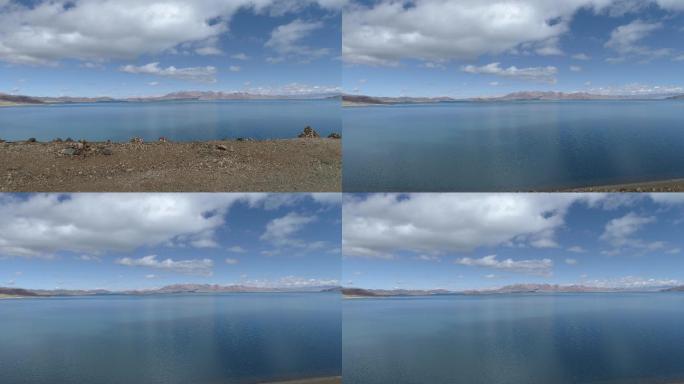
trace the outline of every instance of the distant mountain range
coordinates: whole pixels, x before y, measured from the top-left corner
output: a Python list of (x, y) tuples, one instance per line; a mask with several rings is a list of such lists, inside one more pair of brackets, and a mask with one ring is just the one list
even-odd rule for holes
[(485, 290), (473, 290), (462, 292), (466, 294), (500, 294), (523, 293), (590, 293), (611, 292), (624, 291), (619, 289), (592, 287), (593, 286), (575, 285), (570, 285), (564, 286), (560, 285), (540, 284), (517, 284), (502, 287), (497, 289)]
[(629, 95), (603, 95), (584, 92), (573, 92), (569, 93), (561, 92), (523, 91), (511, 93), (503, 96), (482, 97), (463, 99), (456, 99), (448, 97), (437, 97), (433, 98), (419, 97), (378, 97), (359, 95), (343, 95), (342, 98), (344, 103), (351, 106), (358, 105), (379, 105), (435, 103), (463, 101), (478, 102), (495, 102), (518, 101), (552, 101), (575, 100), (620, 100), (657, 99), (679, 100), (684, 99), (684, 95), (653, 95), (649, 96), (641, 95), (637, 96)]
[(467, 295), (482, 295), (536, 293), (602, 293), (625, 292), (684, 292), (684, 286), (680, 287), (666, 288), (658, 288), (637, 290), (595, 287), (580, 285), (562, 285), (540, 284), (517, 284), (494, 289), (457, 291), (439, 290), (408, 290), (404, 289), (392, 290), (381, 290), (354, 288), (342, 288), (342, 292), (345, 296), (352, 297), (386, 297), (419, 296), (446, 295), (452, 294)]
[(677, 286), (679, 287), (675, 287), (664, 289), (663, 288), (662, 292), (684, 292), (684, 286)]
[(179, 294), (238, 293), (318, 292), (339, 292), (348, 297), (401, 297), (447, 295), (485, 295), (508, 294), (561, 293), (602, 293), (625, 292), (684, 292), (684, 286), (635, 290), (611, 288), (605, 288), (577, 285), (523, 284), (510, 285), (494, 289), (458, 291), (451, 291), (442, 289), (428, 290), (419, 290), (401, 289), (391, 290), (377, 289), (345, 288), (337, 286), (323, 286), (300, 288), (269, 288), (239, 285), (179, 284), (175, 284), (160, 288), (144, 290), (111, 291), (107, 290), (37, 290), (0, 287), (0, 296), (21, 297), (58, 297), (81, 296), (114, 295), (146, 295)]
[(375, 97), (359, 95), (342, 95), (342, 101), (348, 104), (371, 105), (383, 105), (421, 103), (428, 103), (451, 102), (458, 100), (448, 97), (437, 97), (433, 98), (419, 97)]
[(98, 97), (94, 98), (82, 97), (40, 97), (17, 95), (0, 94), (0, 102), (28, 105), (35, 104), (54, 104), (87, 103), (122, 102), (148, 102), (171, 101), (182, 101), (186, 100), (193, 101), (232, 100), (294, 100), (317, 99), (328, 99), (339, 98), (340, 94), (327, 93), (312, 95), (270, 95), (256, 94), (241, 92), (231, 92), (231, 93), (207, 91), (181, 91), (160, 96), (138, 97), (117, 99), (110, 97)]
[(341, 288), (342, 295), (354, 297), (380, 297), (403, 296), (426, 296), (444, 294), (449, 294), (456, 293), (445, 290), (403, 290), (405, 289), (397, 290), (375, 290), (355, 288)]
[(167, 294), (194, 293), (248, 293), (271, 292), (332, 292), (339, 291), (340, 287), (330, 286), (309, 287), (301, 288), (271, 288), (257, 287), (242, 285), (231, 285), (225, 286), (219, 285), (197, 284), (175, 284), (156, 289), (142, 290), (113, 291), (105, 290), (35, 290), (15, 288), (4, 288), (0, 287), (0, 295), (19, 297), (44, 297), (77, 296), (114, 295), (144, 295)]
[(484, 102), (493, 101), (550, 101), (573, 100), (619, 100), (628, 99), (631, 97), (623, 96), (613, 96), (593, 94), (584, 92), (576, 92), (572, 93), (556, 92), (525, 91), (523, 92), (515, 92), (504, 96), (496, 97), (473, 98), (469, 101), (480, 101)]

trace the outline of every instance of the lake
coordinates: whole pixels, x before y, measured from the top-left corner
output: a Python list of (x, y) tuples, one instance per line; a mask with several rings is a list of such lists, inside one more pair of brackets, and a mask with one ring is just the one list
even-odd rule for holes
[(580, 384), (585, 383), (618, 384), (678, 383), (684, 381), (684, 294), (654, 293), (602, 294), (446, 296), (418, 298), (365, 299), (346, 300), (343, 304), (343, 372), (345, 384), (417, 384), (421, 383), (440, 384), (466, 383), (471, 384)]
[(0, 383), (52, 384), (71, 383), (115, 384), (127, 383), (238, 384), (307, 377), (339, 376), (341, 369), (341, 301), (339, 293), (247, 294), (126, 296), (0, 300)]
[(341, 133), (341, 106), (339, 100), (279, 100), (273, 101), (247, 100), (243, 101), (176, 101), (172, 102), (67, 104), (60, 105), (7, 107), (0, 108), (0, 138), (10, 141), (21, 141), (32, 137), (42, 141), (49, 141), (56, 138), (80, 140), (125, 142), (134, 137), (140, 137), (148, 141), (157, 141), (161, 136), (173, 141), (199, 141), (243, 138), (266, 139), (295, 138), (307, 126), (311, 126), (324, 136), (334, 132)]
[(632, 182), (652, 181), (684, 177), (684, 101), (563, 101), (559, 102), (498, 102), (486, 103), (468, 102), (347, 108), (343, 111), (344, 131), (344, 189), (351, 192), (468, 191), (486, 192), (548, 190)]

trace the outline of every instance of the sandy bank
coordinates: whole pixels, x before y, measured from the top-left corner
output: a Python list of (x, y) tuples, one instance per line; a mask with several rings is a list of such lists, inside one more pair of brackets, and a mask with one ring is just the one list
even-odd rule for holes
[(342, 377), (328, 377), (326, 378), (319, 378), (299, 380), (291, 381), (281, 382), (263, 383), (266, 384), (342, 384)]
[(684, 179), (674, 179), (670, 180), (624, 184), (578, 188), (567, 190), (567, 192), (612, 192), (616, 193), (621, 192), (633, 192), (637, 193), (646, 192), (684, 192)]
[(261, 192), (337, 192), (341, 191), (341, 139), (293, 139), (265, 141), (226, 141), (183, 143), (88, 143), (89, 150), (83, 155), (73, 153), (74, 143), (0, 143), (0, 192)]

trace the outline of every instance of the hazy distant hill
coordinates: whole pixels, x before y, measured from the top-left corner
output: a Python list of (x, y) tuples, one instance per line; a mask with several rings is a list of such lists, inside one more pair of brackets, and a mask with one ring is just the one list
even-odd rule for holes
[(623, 292), (623, 290), (576, 285), (570, 285), (566, 286), (545, 284), (517, 284), (494, 289), (460, 291), (436, 290), (407, 290), (403, 289), (393, 290), (380, 290), (353, 288), (343, 288), (342, 293), (347, 296), (364, 297), (382, 297), (405, 296), (420, 296), (443, 295), (453, 294), (476, 295), (499, 294), (534, 293), (594, 293), (617, 292)]
[(37, 296), (35, 293), (27, 290), (15, 288), (4, 288), (0, 287), (0, 295), (20, 297), (24, 297)]
[(345, 102), (354, 104), (387, 105), (393, 104), (430, 103), (449, 102), (456, 100), (448, 97), (437, 97), (433, 98), (419, 97), (375, 97), (359, 95), (343, 95), (341, 99)]
[(676, 95), (678, 96), (673, 96), (668, 98), (668, 100), (684, 100), (684, 95)]
[(340, 97), (336, 94), (327, 93), (315, 95), (270, 95), (256, 94), (241, 92), (231, 92), (231, 93), (207, 91), (182, 91), (180, 92), (175, 92), (160, 96), (132, 98), (125, 99), (125, 101), (138, 102), (165, 101), (190, 100), (199, 101), (224, 100), (271, 100), (288, 99), (292, 100), (301, 99), (320, 99)]
[(355, 288), (342, 288), (342, 292), (345, 296), (368, 297), (380, 297), (403, 296), (424, 296), (444, 294), (449, 294), (453, 292), (445, 290), (406, 290), (402, 289), (394, 290), (374, 290)]
[(0, 295), (12, 296), (37, 297), (72, 296), (117, 295), (123, 294), (126, 295), (142, 295), (165, 294), (192, 293), (237, 293), (242, 292), (247, 293), (251, 292), (255, 293), (262, 292), (330, 292), (339, 290), (339, 287), (331, 286), (304, 287), (302, 288), (272, 288), (256, 287), (240, 285), (231, 285), (227, 286), (203, 284), (175, 284), (156, 289), (142, 290), (131, 290), (118, 292), (99, 289), (99, 290), (32, 290), (13, 288), (0, 288)]
[(339, 98), (341, 94), (333, 93), (328, 93), (301, 95), (268, 95), (254, 94), (242, 92), (231, 92), (231, 93), (207, 91), (183, 91), (179, 92), (175, 92), (160, 96), (138, 97), (119, 99), (108, 97), (37, 97), (29, 96), (0, 94), (0, 102), (15, 104), (54, 104), (87, 103), (124, 102), (149, 102), (172, 101), (181, 101), (185, 100), (194, 101), (229, 100), (297, 100), (320, 99), (332, 99)]
[(44, 102), (36, 98), (26, 96), (14, 95), (9, 95), (0, 93), (0, 102), (3, 102), (17, 104), (43, 104)]
[(566, 286), (545, 284), (517, 284), (496, 289), (488, 290), (473, 290), (463, 292), (466, 294), (496, 294), (519, 293), (572, 293), (595, 292), (613, 292), (617, 291), (616, 289), (602, 288), (579, 285), (570, 285)]
[(559, 92), (523, 91), (525, 92), (515, 92), (504, 96), (496, 97), (484, 97), (469, 99), (472, 101), (538, 101), (571, 100), (605, 100), (626, 99), (622, 96), (612, 96), (592, 94), (584, 92), (567, 93)]
[(675, 287), (664, 289), (663, 288), (662, 292), (684, 292), (684, 286), (677, 286), (679, 287)]

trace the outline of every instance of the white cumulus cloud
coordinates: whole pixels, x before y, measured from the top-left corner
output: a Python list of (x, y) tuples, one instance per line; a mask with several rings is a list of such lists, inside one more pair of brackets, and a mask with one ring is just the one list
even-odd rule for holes
[(515, 66), (511, 66), (507, 68), (502, 68), (498, 62), (497, 62), (478, 67), (473, 65), (469, 65), (462, 67), (462, 70), (467, 73), (474, 74), (482, 74), (513, 78), (524, 80), (548, 83), (553, 84), (557, 83), (556, 75), (559, 71), (555, 66), (537, 67), (519, 68)]
[(267, 224), (266, 231), (262, 234), (261, 239), (265, 241), (268, 241), (280, 246), (302, 246), (302, 241), (293, 237), (297, 233), (303, 229), (305, 225), (309, 224), (316, 221), (316, 217), (303, 215), (296, 213), (290, 213), (285, 216), (274, 219)]
[(402, 59), (415, 59), (430, 62), (438, 62), (444, 60), (471, 60), (486, 55), (495, 55), (507, 52), (530, 53), (542, 55), (561, 55), (560, 39), (570, 31), (570, 24), (580, 9), (617, 16), (636, 12), (646, 5), (655, 4), (668, 11), (682, 11), (684, 7), (679, 0), (566, 0), (560, 1), (538, 0), (416, 0), (409, 2), (393, 0), (380, 0), (363, 4), (358, 2), (344, 10), (343, 25), (343, 57), (347, 63), (374, 65), (397, 65)]
[(276, 16), (300, 10), (306, 6), (316, 5), (332, 11), (338, 11), (347, 1), (336, 0), (157, 0), (153, 1), (125, 0), (43, 0), (29, 2), (5, 1), (0, 6), (0, 60), (13, 63), (44, 65), (53, 65), (64, 59), (91, 61), (118, 59), (134, 59), (146, 54), (152, 55), (183, 48), (204, 55), (221, 54), (220, 49), (216, 45), (217, 38), (229, 30), (231, 20), (237, 12), (243, 10), (255, 13)]
[(461, 258), (456, 260), (455, 263), (460, 265), (477, 267), (490, 268), (541, 276), (551, 276), (553, 268), (553, 261), (549, 259), (539, 259), (519, 260), (517, 261), (510, 258), (502, 260), (497, 259), (497, 255), (490, 255), (482, 258)]
[(138, 259), (132, 258), (122, 258), (117, 260), (116, 263), (120, 265), (132, 267), (144, 267), (171, 271), (186, 274), (194, 275), (211, 276), (213, 273), (213, 260), (209, 259), (174, 260), (170, 258), (160, 260), (157, 255), (150, 255)]
[(120, 67), (120, 71), (135, 74), (142, 74), (166, 77), (182, 80), (210, 83), (215, 83), (217, 70), (214, 66), (197, 67), (177, 68), (174, 66), (170, 66), (166, 68), (160, 67), (158, 61), (140, 66), (128, 65)]
[(390, 257), (397, 252), (406, 251), (431, 254), (438, 252), (469, 251), (479, 247), (512, 244), (526, 245), (534, 247), (556, 247), (555, 231), (564, 224), (565, 215), (569, 206), (578, 201), (594, 202), (604, 197), (600, 195), (546, 194), (416, 194), (407, 196), (394, 194), (377, 194), (366, 197), (347, 197), (343, 209), (343, 251), (345, 256)]

